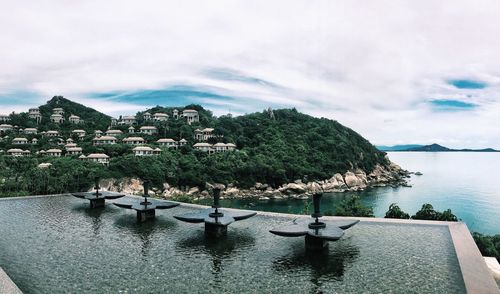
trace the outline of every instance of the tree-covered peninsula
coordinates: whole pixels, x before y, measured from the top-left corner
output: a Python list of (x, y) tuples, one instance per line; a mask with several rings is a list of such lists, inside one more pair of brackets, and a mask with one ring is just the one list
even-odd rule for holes
[[(285, 197), (289, 195), (302, 195), (319, 191), (339, 191), (363, 189), (370, 186), (404, 183), (405, 172), (387, 159), (386, 154), (378, 150), (369, 142), (354, 131), (333, 120), (313, 117), (299, 112), (295, 109), (267, 110), (235, 117), (229, 115), (216, 117), (209, 111), (198, 105), (190, 105), (183, 107), (157, 107), (137, 112), (132, 121), (128, 121), (129, 117), (112, 118), (95, 110), (57, 95), (39, 109), (40, 117), (33, 116), (31, 112), (10, 114), (1, 128), (0, 153), (0, 194), (4, 196), (64, 193), (90, 189), (95, 176), (108, 179), (106, 188), (133, 192), (140, 189), (137, 179), (148, 179), (152, 181), (158, 194), (168, 198), (177, 193), (203, 194), (207, 184), (220, 183), (227, 186), (226, 196), (254, 196)], [(107, 136), (109, 132), (116, 141), (96, 145), (96, 138)], [(108, 157), (109, 163), (89, 159), (91, 154), (103, 154)], [(189, 112), (196, 113), (196, 120), (190, 121), (180, 114)], [(141, 141), (128, 144), (126, 138)], [(67, 150), (80, 150), (75, 153)]]

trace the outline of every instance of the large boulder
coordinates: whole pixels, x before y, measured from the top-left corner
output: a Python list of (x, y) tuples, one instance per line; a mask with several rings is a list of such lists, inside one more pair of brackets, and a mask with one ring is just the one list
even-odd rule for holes
[(282, 193), (291, 194), (302, 194), (306, 192), (306, 185), (302, 183), (300, 184), (294, 183), (290, 183), (285, 185), (281, 188), (278, 190)]
[(223, 196), (227, 198), (235, 198), (240, 196), (240, 190), (238, 188), (234, 187), (231, 187), (229, 188), (223, 192)]
[(306, 186), (306, 192), (310, 193), (311, 194), (319, 193), (323, 192), (323, 189), (321, 185), (317, 182), (308, 182)]

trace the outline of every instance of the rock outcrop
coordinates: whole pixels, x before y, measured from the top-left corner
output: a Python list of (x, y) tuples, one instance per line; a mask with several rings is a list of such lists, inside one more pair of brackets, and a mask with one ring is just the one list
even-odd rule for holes
[[(297, 199), (304, 199), (315, 193), (322, 192), (334, 192), (361, 191), (369, 187), (392, 186), (408, 186), (407, 179), (410, 174), (408, 171), (404, 170), (396, 164), (392, 163), (387, 166), (377, 165), (368, 175), (361, 169), (349, 171), (343, 174), (337, 173), (328, 179), (320, 181), (313, 181), (304, 183), (300, 180), (285, 184), (278, 188), (274, 189), (267, 184), (257, 183), (249, 189), (240, 189), (231, 184), (227, 185), (206, 183), (205, 190), (201, 190), (197, 187), (186, 187), (182, 190), (171, 186), (165, 182), (161, 188), (153, 189), (149, 192), (160, 198), (171, 199), (180, 196), (187, 196), (193, 199), (203, 199), (211, 197), (209, 191), (215, 187), (217, 187), (222, 190), (221, 197), (226, 198), (240, 198), (255, 197), (263, 200), (288, 198)], [(127, 178), (119, 180), (111, 179), (103, 180), (101, 183), (102, 188), (106, 190), (126, 193), (136, 195), (141, 195), (143, 191), (143, 187), (140, 180), (135, 178)]]

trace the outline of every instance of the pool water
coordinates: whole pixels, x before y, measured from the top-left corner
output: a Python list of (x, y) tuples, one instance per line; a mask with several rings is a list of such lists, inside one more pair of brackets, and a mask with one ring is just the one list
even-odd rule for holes
[(305, 254), (303, 238), (285, 238), (272, 235), (268, 230), (292, 220), (285, 217), (258, 216), (230, 225), (227, 237), (214, 241), (204, 237), (202, 224), (189, 224), (176, 221), (172, 216), (194, 210), (186, 206), (158, 212), (155, 222), (139, 224), (135, 221), (135, 211), (121, 209), (108, 203), (104, 209), (90, 210), (87, 202), (68, 196), (26, 199), (0, 200), (0, 265), (24, 293), (214, 293), (321, 293), (465, 293), (464, 284), (448, 228), (444, 226), (412, 225), (362, 222), (347, 231), (341, 240), (331, 243), (328, 252), (317, 254)]

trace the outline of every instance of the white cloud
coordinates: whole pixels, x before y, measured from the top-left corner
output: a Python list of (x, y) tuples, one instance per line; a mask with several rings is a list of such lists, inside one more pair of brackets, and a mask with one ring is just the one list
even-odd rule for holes
[[(249, 111), (260, 110), (270, 104), (289, 105), (313, 115), (329, 117), (355, 129), (374, 143), (380, 144), (441, 142), (452, 147), (500, 147), (500, 134), (496, 127), (500, 119), (500, 38), (500, 2), (496, 1), (355, 1), (125, 1), (4, 1), (0, 15), (0, 94), (13, 91), (34, 91), (46, 99), (54, 95), (64, 95), (113, 115), (138, 111), (135, 104), (87, 98), (89, 93), (163, 88), (172, 85), (193, 85), (215, 89), (218, 94), (237, 97), (232, 103), (250, 107)], [(426, 101), (437, 98), (465, 101), (480, 105), (474, 110), (445, 113), (433, 111)], [(273, 87), (257, 82), (218, 79), (206, 74), (209, 68), (234, 70), (243, 76), (257, 78), (279, 87)], [(490, 86), (480, 90), (463, 90), (447, 85), (444, 81), (455, 78), (481, 80)], [(19, 104), (2, 105), (1, 113), (19, 109)]]

